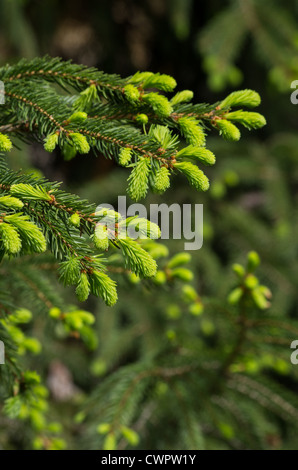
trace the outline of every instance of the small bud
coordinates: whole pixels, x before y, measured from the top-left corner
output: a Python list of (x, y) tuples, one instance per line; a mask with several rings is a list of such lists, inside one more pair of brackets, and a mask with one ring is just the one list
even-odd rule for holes
[(247, 270), (248, 272), (252, 272), (258, 267), (260, 263), (260, 259), (258, 253), (254, 252), (256, 251), (252, 251), (248, 253), (247, 260)]
[(183, 285), (182, 289), (183, 299), (187, 302), (193, 302), (197, 300), (198, 296), (198, 295), (195, 289), (190, 285)]
[(210, 193), (212, 198), (217, 199), (221, 199), (225, 196), (226, 192), (226, 188), (225, 184), (221, 181), (220, 180), (216, 180), (212, 182)]
[(110, 431), (111, 427), (111, 425), (107, 423), (102, 423), (100, 424), (99, 424), (96, 430), (98, 434), (106, 434)]
[(94, 243), (97, 249), (101, 250), (103, 251), (108, 249), (109, 245), (109, 241), (108, 237), (107, 228), (106, 226), (101, 224), (97, 224), (95, 229), (94, 236)]
[(124, 94), (129, 102), (130, 102), (134, 104), (139, 101), (140, 97), (140, 93), (138, 89), (133, 85), (131, 84), (129, 84), (124, 87)]
[(175, 79), (169, 75), (156, 73), (155, 74), (151, 74), (147, 76), (144, 80), (142, 84), (143, 88), (156, 88), (163, 91), (170, 92), (175, 88), (177, 84)]
[(212, 336), (215, 332), (215, 328), (214, 323), (209, 320), (205, 319), (206, 320), (202, 320), (200, 327), (201, 326), (202, 333), (206, 336)]
[(183, 281), (188, 282), (192, 281), (193, 279), (193, 273), (189, 269), (183, 268), (176, 268), (171, 272), (171, 276), (174, 278), (177, 278)]
[(23, 203), (20, 199), (14, 197), (8, 196), (4, 196), (0, 197), (0, 205), (8, 208), (15, 209), (20, 209), (22, 208), (24, 204)]
[(131, 283), (134, 284), (138, 284), (141, 280), (139, 276), (134, 273), (128, 273), (128, 277)]
[(41, 351), (42, 347), (40, 342), (35, 338), (29, 338), (27, 337), (22, 343), (22, 347), (26, 348), (25, 349), (33, 354), (39, 354)]
[(173, 106), (181, 103), (182, 102), (188, 102), (192, 100), (193, 98), (193, 92), (189, 90), (183, 90), (183, 91), (176, 93), (170, 101)]
[(153, 75), (153, 72), (146, 72), (148, 71), (142, 72), (139, 71), (137, 72), (128, 80), (132, 83), (139, 84), (141, 83), (149, 77)]
[(82, 329), (83, 325), (83, 322), (79, 315), (76, 314), (76, 312), (71, 312), (64, 314), (64, 320), (66, 325), (72, 330), (78, 331)]
[(166, 331), (166, 335), (167, 337), (170, 341), (174, 341), (176, 339), (176, 335), (177, 336), (175, 331), (171, 329), (170, 329)]
[(79, 315), (85, 325), (90, 325), (94, 324), (95, 320), (95, 319), (94, 315), (89, 312), (83, 310), (79, 310), (75, 312)]
[[(40, 228), (34, 223), (29, 220), (29, 216), (24, 215), (20, 214), (11, 214), (7, 215), (3, 218), (6, 223), (0, 224), (0, 229), (2, 232), (2, 237), (5, 246), (6, 239), (5, 235), (8, 235), (8, 238), (13, 245), (15, 249), (17, 244), (17, 253), (21, 248), (21, 241), (19, 237), (18, 232), (20, 233), (21, 237), (27, 241), (30, 237), (30, 244), (26, 243), (26, 252), (44, 252), (47, 246), (45, 238)], [(7, 233), (8, 229), (11, 233)], [(17, 233), (15, 229), (19, 230)]]
[(2, 222), (1, 224), (0, 222), (0, 246), (3, 245), (3, 247), (8, 254), (16, 254), (20, 251), (22, 247), (22, 243), (19, 235), (16, 229), (9, 224), (7, 223)]
[(91, 276), (92, 284), (91, 282), (92, 294), (102, 297), (105, 302), (107, 306), (113, 306), (117, 302), (118, 296), (117, 297), (116, 283), (106, 274), (102, 272), (98, 271), (93, 271)]
[(87, 113), (82, 111), (78, 111), (78, 112), (73, 113), (68, 120), (69, 122), (80, 123), (84, 122), (87, 118), (88, 117)]
[(189, 310), (190, 313), (195, 316), (199, 316), (203, 313), (204, 309), (203, 304), (201, 302), (197, 302), (190, 305)]
[(107, 436), (103, 444), (103, 450), (108, 450), (112, 451), (116, 449), (117, 445), (115, 434), (111, 432), (112, 433), (107, 434)]
[(143, 102), (147, 103), (152, 106), (153, 109), (156, 114), (160, 117), (167, 117), (171, 114), (173, 110), (171, 105), (167, 98), (164, 96), (157, 93), (152, 92), (150, 93), (144, 94), (142, 97)]
[(259, 113), (243, 111), (236, 111), (226, 115), (226, 119), (230, 121), (233, 121), (238, 122), (250, 130), (253, 129), (257, 129), (261, 128), (266, 125), (266, 120), (263, 115), (259, 114)]
[(224, 174), (224, 180), (227, 186), (232, 187), (234, 187), (238, 185), (239, 183), (239, 177), (237, 173), (235, 171), (231, 170), (227, 170)]
[(170, 185), (170, 181), (169, 177), (170, 173), (168, 169), (164, 166), (157, 171), (152, 186), (153, 191), (158, 194), (161, 194), (166, 191)]
[(155, 245), (151, 247), (150, 246), (148, 250), (153, 259), (158, 259), (163, 257), (167, 257), (169, 255), (169, 251), (166, 245), (158, 244), (153, 244)]
[(258, 288), (261, 293), (268, 299), (271, 299), (272, 297), (272, 293), (270, 289), (266, 286), (262, 285), (261, 284)]
[(254, 90), (246, 89), (247, 90), (242, 90), (236, 91), (227, 96), (222, 102), (221, 104), (221, 108), (226, 107), (242, 106), (251, 107), (256, 107), (260, 105), (261, 101), (260, 95), (256, 92)]
[(166, 283), (166, 273), (165, 275), (164, 271), (157, 271), (156, 275), (153, 279), (154, 283), (158, 285), (162, 285)]
[(194, 158), (206, 165), (211, 165), (215, 164), (216, 160), (215, 155), (209, 150), (203, 147), (199, 147), (191, 145), (187, 147), (186, 147), (178, 152), (176, 158), (178, 159), (182, 157), (185, 157)]
[(59, 137), (57, 133), (53, 133), (55, 134), (51, 134), (44, 139), (44, 149), (49, 152), (52, 153), (58, 143), (58, 141)]
[(126, 148), (122, 147), (120, 150), (119, 157), (119, 161), (120, 165), (124, 166), (124, 167), (128, 165), (130, 163), (132, 156), (132, 149), (130, 148)]
[(168, 318), (172, 319), (176, 319), (180, 317), (181, 315), (181, 311), (180, 307), (176, 304), (169, 304), (166, 308), (166, 313)]
[(239, 140), (241, 136), (239, 129), (233, 124), (225, 119), (221, 119), (216, 121), (216, 125), (219, 129), (220, 130), (220, 134), (225, 140), (232, 141), (239, 141)]
[(77, 287), (76, 290), (76, 294), (78, 298), (78, 300), (82, 302), (86, 300), (87, 300), (88, 297), (90, 292), (90, 286), (87, 274), (82, 272), (80, 276), (79, 282)]
[(79, 214), (75, 213), (74, 214), (73, 213), (69, 219), (70, 224), (76, 227), (79, 227), (80, 225), (80, 219), (81, 221)]
[(133, 446), (137, 446), (139, 442), (139, 436), (135, 431), (131, 429), (126, 426), (121, 426), (121, 432), (123, 436), (129, 444)]
[(78, 424), (82, 423), (85, 419), (86, 417), (86, 413), (82, 411), (78, 412), (74, 417), (74, 422)]
[(243, 278), (245, 274), (245, 270), (243, 266), (239, 264), (234, 264), (232, 267), (233, 270), (236, 275), (241, 279)]
[(135, 118), (135, 121), (139, 124), (141, 124), (146, 125), (148, 122), (148, 116), (146, 114), (140, 113), (142, 114), (138, 114)]
[(239, 287), (236, 287), (238, 288), (233, 289), (231, 293), (229, 294), (228, 299), (228, 303), (230, 303), (232, 305), (236, 305), (240, 300), (243, 295), (243, 289)]
[(245, 279), (244, 283), (246, 288), (250, 289), (251, 290), (255, 288), (259, 283), (258, 279), (253, 275), (252, 274), (248, 274)]
[(130, 197), (137, 201), (145, 197), (148, 189), (148, 182), (150, 170), (150, 160), (145, 157), (141, 157), (134, 167), (128, 179), (128, 187), (127, 191)]
[(23, 323), (21, 324), (29, 323), (32, 319), (32, 313), (28, 309), (22, 308), (17, 310), (12, 314), (9, 317), (10, 322), (17, 323)]
[(183, 162), (179, 163), (175, 163), (174, 166), (176, 168), (184, 174), (187, 178), (190, 184), (200, 191), (207, 191), (209, 188), (209, 181), (206, 175), (195, 165), (189, 162)]
[(90, 151), (90, 147), (88, 142), (85, 136), (79, 133), (71, 133), (69, 136), (73, 143), (76, 150), (81, 154), (86, 154)]
[(61, 310), (59, 308), (55, 307), (54, 307), (49, 310), (49, 315), (51, 318), (55, 318), (56, 319), (60, 317), (61, 315)]
[(178, 121), (181, 131), (184, 136), (189, 144), (200, 147), (205, 146), (205, 134), (202, 126), (201, 126), (199, 121), (191, 117), (181, 117)]
[(191, 261), (191, 256), (189, 253), (185, 252), (181, 252), (174, 255), (168, 263), (168, 266), (170, 269), (178, 267), (188, 263)]
[(258, 309), (264, 310), (267, 309), (270, 305), (270, 304), (263, 293), (259, 288), (255, 288), (252, 292), (251, 294), (254, 302)]
[(105, 375), (108, 369), (108, 365), (107, 365), (106, 361), (99, 357), (98, 358), (94, 360), (91, 364), (90, 369), (91, 374), (96, 377), (99, 377)]

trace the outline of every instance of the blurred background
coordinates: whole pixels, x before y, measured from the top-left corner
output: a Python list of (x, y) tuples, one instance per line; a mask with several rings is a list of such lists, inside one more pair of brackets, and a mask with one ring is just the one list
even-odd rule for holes
[[(208, 146), (216, 155), (217, 163), (209, 172), (212, 187), (205, 196), (185, 189), (185, 180), (176, 177), (171, 189), (163, 197), (163, 203), (204, 203), (204, 244), (202, 249), (192, 253), (192, 265), (196, 274), (196, 287), (202, 297), (215, 296), (221, 300), (233, 284), (232, 263), (243, 261), (248, 250), (256, 250), (261, 258), (260, 278), (273, 291), (272, 314), (298, 319), (298, 219), (297, 215), (298, 183), (298, 107), (291, 103), (291, 81), (298, 79), (298, 0), (264, 0), (107, 0), (71, 1), (51, 0), (1, 0), (0, 5), (0, 64), (46, 54), (57, 56), (123, 76), (134, 74), (138, 70), (148, 70), (172, 75), (178, 82), (177, 90), (189, 89), (194, 91), (196, 102), (215, 102), (236, 89), (252, 88), (262, 96), (262, 106), (257, 110), (265, 116), (268, 124), (261, 132), (243, 131), (241, 141), (235, 144), (226, 142), (211, 133)], [(21, 152), (15, 151), (11, 157), (12, 167), (37, 168), (48, 178), (63, 181), (64, 187), (96, 203), (106, 202), (117, 205), (117, 196), (126, 190), (125, 169), (119, 169), (110, 161), (92, 156), (81, 156), (70, 162), (64, 162), (59, 154), (50, 155), (37, 145)], [(114, 331), (117, 315), (126, 321), (137, 315), (141, 304), (144, 315), (152, 308), (163, 313), (170, 302), (170, 294), (165, 291), (155, 297), (154, 307), (143, 302), (142, 290), (133, 293), (120, 281), (119, 304), (112, 313), (93, 298), (87, 308), (100, 312), (99, 326), (100, 346), (94, 369), (96, 378), (133, 359), (135, 354), (125, 343), (112, 353), (117, 336)], [(73, 347), (73, 353), (62, 360), (80, 388), (88, 390), (90, 378), (84, 366), (90, 358), (84, 356)], [(59, 348), (54, 353), (49, 343), (43, 365), (46, 372), (60, 369)], [(183, 242), (178, 240), (167, 243), (172, 252), (183, 251)], [(160, 203), (159, 197), (150, 194), (147, 203)], [(109, 345), (103, 341), (106, 335), (110, 338)]]

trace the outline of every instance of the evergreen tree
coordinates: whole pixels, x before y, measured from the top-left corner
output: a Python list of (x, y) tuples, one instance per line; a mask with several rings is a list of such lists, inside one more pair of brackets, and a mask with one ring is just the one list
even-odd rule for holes
[[(226, 140), (239, 141), (240, 135), (239, 124), (251, 129), (258, 129), (266, 123), (263, 115), (241, 109), (258, 106), (260, 95), (250, 90), (233, 92), (223, 100), (212, 105), (192, 104), (192, 91), (180, 91), (169, 99), (165, 96), (174, 90), (176, 83), (171, 76), (142, 72), (124, 79), (57, 59), (46, 57), (0, 68), (0, 78), (4, 84), (5, 103), (0, 106), (1, 194), (0, 198), (1, 268), (1, 310), (0, 333), (5, 346), (5, 365), (0, 366), (0, 391), (4, 401), (3, 414), (31, 430), (19, 441), (9, 435), (2, 445), (54, 449), (65, 449), (66, 443), (60, 434), (70, 441), (67, 446), (108, 449), (134, 447), (155, 449), (248, 448), (278, 447), (283, 429), (287, 430), (285, 446), (292, 446), (295, 431), (286, 423), (295, 421), (297, 411), (295, 395), (277, 383), (274, 374), (288, 372), (286, 359), (275, 358), (276, 344), (283, 344), (282, 334), (295, 335), (297, 326), (260, 312), (268, 310), (271, 293), (254, 275), (260, 260), (254, 251), (250, 252), (245, 266), (236, 263), (233, 268), (237, 279), (225, 294), (203, 299), (192, 285), (193, 273), (188, 267), (192, 257), (187, 253), (169, 254), (168, 247), (156, 241), (160, 234), (157, 226), (141, 218), (125, 219), (115, 211), (104, 210), (61, 189), (59, 184), (9, 168), (7, 160), (15, 138), (43, 144), (48, 153), (59, 147), (66, 161), (92, 150), (98, 155), (111, 158), (130, 171), (127, 191), (131, 198), (141, 201), (150, 189), (159, 194), (167, 190), (174, 173), (184, 175), (194, 189), (204, 192), (209, 189), (209, 180), (199, 166), (215, 164), (215, 156), (206, 146), (206, 135), (212, 128)], [(60, 416), (55, 404), (48, 400), (48, 391), (41, 378), (54, 349), (64, 339), (79, 367), (87, 366), (82, 386), (90, 396), (74, 391), (77, 401), (72, 408), (81, 407), (72, 424), (80, 436), (80, 443), (75, 443), (52, 416)], [(103, 300), (98, 317), (74, 304), (74, 290), (79, 301), (84, 302), (91, 293)], [(164, 288), (173, 294), (173, 304), (161, 305), (154, 311), (150, 310), (151, 298)], [(117, 300), (116, 275), (119, 283), (135, 289)], [(130, 238), (126, 228), (132, 223), (142, 235), (137, 241)], [(81, 341), (91, 352), (82, 358), (73, 344)], [(56, 286), (56, 272), (64, 286), (72, 286), (66, 295)], [(142, 309), (129, 309), (131, 302), (142, 303)], [(93, 375), (92, 390), (86, 385)], [(39, 356), (39, 362), (31, 359), (30, 354)], [(53, 394), (54, 387), (50, 379), (48, 385)], [(110, 342), (99, 341), (109, 335)], [(33, 363), (40, 373), (29, 367)]]

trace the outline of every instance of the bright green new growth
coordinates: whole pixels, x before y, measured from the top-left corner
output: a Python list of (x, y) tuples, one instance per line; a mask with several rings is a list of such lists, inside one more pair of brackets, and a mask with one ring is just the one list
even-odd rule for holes
[(171, 92), (175, 88), (177, 84), (175, 79), (169, 75), (149, 72), (138, 72), (128, 80), (130, 83), (134, 83), (136, 85), (141, 85), (142, 89), (149, 88), (155, 88), (167, 92)]
[(95, 271), (90, 275), (90, 280), (91, 290), (94, 295), (102, 297), (108, 306), (113, 306), (117, 302), (118, 296), (117, 297), (116, 283), (112, 280), (104, 273), (99, 271)]
[(168, 188), (170, 185), (170, 173), (168, 169), (164, 166), (157, 170), (154, 180), (152, 188), (155, 193), (161, 194), (165, 192)]
[(178, 141), (178, 139), (177, 135), (173, 134), (167, 126), (159, 125), (154, 125), (150, 127), (149, 131), (149, 135), (152, 139), (152, 140), (157, 142), (164, 150), (169, 149), (175, 149), (177, 145)]
[(19, 199), (14, 197), (8, 196), (4, 196), (0, 197), (0, 206), (3, 206), (7, 208), (16, 209), (20, 209), (24, 206), (23, 202)]
[(186, 176), (190, 184), (196, 188), (197, 190), (206, 191), (209, 189), (209, 181), (205, 174), (196, 166), (189, 162), (184, 162), (180, 163), (175, 163), (174, 166), (177, 169)]
[(260, 105), (261, 103), (261, 99), (259, 94), (253, 90), (245, 89), (247, 90), (241, 90), (233, 92), (224, 99), (221, 103), (221, 107), (234, 107), (238, 106), (240, 107), (244, 106), (249, 107), (256, 107)]
[(14, 254), (18, 253), (21, 249), (22, 243), (19, 235), (17, 231), (14, 227), (9, 224), (1, 222), (0, 225), (1, 240), (3, 244), (5, 250), (9, 254)]
[(148, 180), (149, 176), (150, 168), (149, 169), (150, 162), (148, 158), (142, 157), (136, 164), (128, 179), (129, 185), (127, 191), (131, 198), (137, 201), (145, 197), (147, 193), (148, 187)]
[(32, 320), (33, 316), (31, 312), (27, 309), (22, 308), (17, 310), (12, 314), (11, 313), (9, 320), (13, 323), (28, 323)]
[(99, 101), (99, 97), (97, 91), (97, 87), (93, 84), (90, 85), (90, 86), (86, 88), (82, 91), (80, 93), (77, 97), (73, 105), (73, 111), (78, 112), (89, 112), (92, 106), (95, 102)]
[(134, 84), (139, 85), (143, 84), (147, 79), (153, 75), (153, 72), (146, 71), (142, 72), (137, 71), (133, 76), (129, 78), (129, 82)]
[(258, 267), (260, 263), (260, 259), (259, 254), (254, 251), (252, 251), (248, 253), (247, 260), (247, 270), (248, 272), (252, 272)]
[(142, 114), (137, 114), (135, 118), (135, 120), (138, 124), (142, 124), (144, 125), (148, 123), (148, 116), (146, 114), (140, 113)]
[(73, 113), (68, 120), (70, 122), (78, 123), (82, 123), (87, 119), (88, 115), (86, 112), (80, 111), (76, 111), (78, 112)]
[(149, 104), (153, 109), (157, 115), (158, 117), (163, 118), (170, 116), (173, 110), (171, 105), (167, 98), (164, 96), (154, 92), (151, 92), (142, 96), (142, 101)]
[(180, 92), (179, 92), (174, 95), (170, 101), (173, 107), (174, 106), (184, 102), (188, 102), (192, 100), (194, 95), (192, 91), (188, 90), (184, 90)]
[(252, 112), (242, 111), (236, 111), (230, 113), (226, 115), (226, 119), (230, 120), (231, 121), (237, 122), (248, 128), (249, 130), (261, 128), (266, 125), (266, 121), (265, 119), (261, 114)]
[[(107, 347), (103, 344), (82, 363), (92, 362), (90, 370), (96, 385), (87, 405), (81, 392), (67, 403), (70, 410), (77, 409), (78, 401), (84, 408), (75, 416), (74, 435), (83, 436), (89, 447), (113, 449), (160, 444), (160, 436), (174, 448), (208, 448), (218, 444), (220, 448), (247, 448), (267, 446), (269, 441), (279, 444), (282, 440), (278, 428), (286, 429), (286, 420), (297, 416), (296, 400), (279, 393), (282, 377), (276, 389), (270, 384), (271, 376), (289, 366), (289, 347), (285, 353), (286, 360), (273, 356), (270, 341), (283, 342), (289, 337), (276, 335), (278, 316), (266, 317), (270, 292), (256, 277), (255, 270), (259, 262), (257, 253), (249, 253), (247, 264), (234, 266), (235, 282), (227, 304), (223, 297), (202, 299), (190, 283), (193, 275), (187, 264), (190, 260), (189, 253), (179, 253), (168, 259), (169, 251), (166, 246), (149, 239), (136, 241), (119, 237), (126, 225), (140, 226), (140, 234), (157, 238), (159, 231), (144, 219), (123, 220), (111, 210), (108, 218), (118, 224), (109, 239), (109, 250), (102, 255), (96, 250), (94, 239), (97, 224), (105, 224), (104, 214), (93, 205), (61, 190), (57, 184), (9, 170), (0, 157), (0, 225), (8, 225), (14, 232), (7, 234), (7, 250), (0, 233), (1, 258), (4, 251), (2, 272), (12, 271), (8, 281), (1, 275), (2, 287), (17, 279), (19, 285), (32, 282), (34, 287), (20, 292), (13, 288), (20, 301), (24, 292), (36, 295), (38, 308), (30, 313), (18, 310), (10, 291), (8, 301), (1, 296), (1, 307), (0, 333), (7, 343), (7, 363), (1, 370), (1, 387), (6, 398), (4, 412), (12, 419), (19, 417), (20, 423), (12, 422), (13, 429), (26, 429), (26, 441), (36, 449), (63, 449), (66, 443), (54, 437), (60, 423), (48, 422), (46, 414), (52, 415), (54, 400), (47, 402), (47, 389), (41, 385), (39, 376), (31, 371), (22, 371), (16, 354), (38, 353), (42, 344), (27, 335), (32, 325), (22, 331), (22, 322), (32, 321), (40, 313), (38, 331), (44, 310), (51, 327), (48, 333), (59, 332), (53, 344), (58, 344), (62, 338), (70, 338), (66, 346), (72, 348), (75, 341), (83, 341), (90, 351), (94, 350), (93, 316), (77, 308), (67, 308), (53, 289), (42, 283), (48, 268), (54, 274), (58, 262), (61, 283), (75, 286), (79, 300), (84, 301), (91, 294), (101, 297), (110, 306), (118, 300), (115, 283), (111, 278), (118, 276), (129, 294), (118, 310), (111, 311), (100, 303), (96, 322), (101, 335), (109, 338)], [(184, 148), (179, 119), (195, 115), (195, 125), (200, 122), (205, 132), (220, 121), (228, 121), (229, 109), (217, 109), (217, 105), (195, 105), (186, 100), (169, 100), (174, 111), (166, 118), (160, 117), (142, 97), (147, 93), (144, 82), (154, 74), (139, 74), (134, 84), (139, 91), (139, 99), (130, 103), (123, 90), (130, 80), (47, 58), (0, 69), (8, 92), (21, 94), (51, 115), (54, 121), (23, 103), (18, 104), (7, 99), (2, 124), (13, 108), (13, 122), (34, 130), (28, 137), (40, 143), (50, 135), (59, 135), (56, 154), (69, 146), (69, 156), (77, 153), (69, 135), (73, 133), (83, 134), (95, 154), (119, 161), (120, 149), (130, 149), (134, 155), (128, 167), (134, 170), (140, 160), (147, 161), (149, 172), (147, 181), (148, 189), (158, 187), (160, 191), (168, 187), (172, 174), (179, 170), (201, 191), (205, 177), (195, 164), (214, 164), (214, 154), (195, 143)], [(44, 234), (49, 254), (13, 259), (15, 233), (23, 241), (21, 231), (4, 217), (17, 214), (25, 218), (34, 226)], [(67, 90), (74, 89), (77, 94), (61, 101), (57, 89), (61, 82)], [(70, 359), (79, 368), (84, 352), (83, 348)], [(29, 69), (37, 74), (27, 90), (26, 73)], [(84, 119), (70, 119), (76, 109), (89, 115)], [(169, 305), (164, 304), (162, 289), (173, 297)], [(172, 423), (174, 432), (164, 433), (164, 422)], [(263, 377), (254, 374), (257, 367), (266, 369)], [(87, 365), (83, 372), (85, 382), (90, 377)], [(255, 121), (255, 116), (244, 116), (244, 122)], [(11, 189), (13, 185), (20, 195), (13, 197)], [(141, 122), (136, 117), (141, 115), (148, 117)], [(141, 276), (150, 276), (143, 285)], [(58, 355), (60, 347), (50, 353)], [(38, 362), (43, 365), (44, 355)], [(152, 310), (151, 301), (157, 304)]]
[(206, 165), (214, 165), (216, 161), (215, 155), (209, 150), (205, 148), (201, 147), (197, 147), (191, 145), (186, 147), (178, 152), (176, 158), (180, 158), (187, 157), (196, 159)]
[(126, 264), (132, 269), (135, 274), (140, 275), (144, 277), (152, 277), (156, 275), (157, 269), (157, 264), (149, 254), (135, 241), (128, 238), (118, 240), (118, 243), (123, 251), (125, 258)]
[(136, 217), (132, 217), (134, 218), (129, 218), (122, 222), (121, 225), (124, 224), (129, 228), (127, 229), (133, 229), (137, 231), (140, 235), (141, 238), (149, 238), (154, 240), (159, 238), (161, 234), (159, 226), (154, 223), (147, 220), (147, 219)]
[(270, 289), (265, 286), (260, 284), (258, 278), (253, 274), (261, 262), (259, 256), (256, 252), (252, 251), (248, 253), (247, 258), (246, 269), (243, 265), (236, 264), (232, 267), (238, 278), (238, 284), (230, 293), (228, 297), (228, 302), (232, 305), (236, 305), (241, 302), (246, 303), (252, 302), (257, 309), (264, 310), (270, 307), (269, 301), (272, 295)]
[(85, 136), (79, 133), (71, 133), (69, 136), (72, 141), (75, 148), (78, 152), (82, 154), (86, 154), (90, 151), (90, 147), (88, 142)]
[(55, 133), (47, 136), (44, 140), (44, 149), (49, 152), (52, 153), (58, 144), (59, 136), (57, 133)]
[(128, 148), (122, 148), (120, 149), (119, 158), (119, 164), (123, 166), (127, 166), (130, 162), (132, 158), (132, 149)]
[(134, 86), (130, 84), (129, 84), (124, 87), (124, 93), (127, 100), (134, 104), (138, 102), (140, 97), (140, 93), (138, 89)]
[(220, 135), (226, 140), (231, 141), (237, 141), (240, 139), (241, 135), (239, 130), (234, 124), (230, 122), (225, 119), (220, 119), (222, 120), (218, 120), (216, 124), (220, 131)]
[(156, 88), (163, 91), (168, 92), (172, 92), (177, 85), (176, 80), (172, 77), (168, 75), (164, 74), (154, 73), (156, 74), (152, 74), (148, 75), (142, 83), (142, 87), (145, 89), (146, 88)]
[(10, 192), (13, 196), (17, 196), (19, 198), (27, 200), (44, 201), (50, 201), (51, 197), (49, 193), (42, 187), (38, 186), (33, 186), (29, 184), (25, 184), (21, 183), (19, 184), (13, 184), (10, 188)]
[(74, 215), (73, 213), (69, 219), (70, 224), (76, 227), (79, 227), (81, 222), (81, 221), (80, 217), (78, 213), (74, 213)]
[[(232, 106), (255, 106), (260, 102), (257, 93), (247, 90), (233, 93), (218, 105), (192, 104), (193, 92), (189, 90), (180, 91), (173, 96), (164, 96), (176, 87), (176, 80), (168, 75), (149, 72), (139, 72), (126, 79), (53, 58), (44, 57), (0, 68), (0, 79), (4, 82), (6, 93), (5, 103), (0, 108), (0, 119), (11, 134), (28, 140), (28, 128), (32, 140), (43, 142), (46, 152), (60, 151), (67, 161), (79, 154), (87, 154), (92, 149), (97, 155), (113, 158), (121, 165), (130, 169), (127, 191), (130, 197), (137, 201), (145, 197), (149, 188), (160, 195), (170, 186), (171, 176), (177, 170), (185, 175), (192, 186), (199, 191), (207, 191), (210, 182), (199, 167), (189, 162), (189, 158), (199, 164), (212, 165), (216, 162), (214, 154), (205, 147), (207, 130), (212, 126), (218, 128), (224, 137), (236, 140), (241, 136), (232, 120), (251, 128), (259, 128), (266, 122), (259, 114), (243, 111), (229, 112)], [(96, 210), (93, 205), (59, 189), (59, 185), (8, 170), (1, 156), (0, 191), (1, 256), (43, 252), (47, 247), (59, 261), (60, 280), (66, 285), (75, 285), (79, 300), (87, 298), (90, 293), (101, 296), (109, 305), (116, 301), (115, 284), (105, 272), (107, 262), (98, 252), (103, 250), (112, 260), (114, 256), (123, 263), (123, 268), (138, 276), (155, 277), (157, 269), (153, 256), (159, 256), (163, 249), (149, 244), (140, 245), (147, 240), (132, 240), (129, 236), (129, 228), (139, 233), (139, 238), (157, 238), (160, 234), (159, 229), (144, 219), (124, 219), (113, 211), (108, 215)], [(11, 148), (11, 139), (0, 132), (0, 150), (7, 151)], [(172, 276), (186, 279), (190, 275), (181, 267)], [(189, 146), (183, 148), (183, 136)], [(159, 281), (165, 277), (158, 274)], [(120, 249), (114, 254), (115, 247)]]
[(11, 150), (12, 148), (12, 143), (8, 136), (1, 133), (0, 134), (0, 151), (3, 152), (7, 152)]
[(107, 250), (109, 246), (109, 242), (107, 230), (106, 226), (99, 224), (97, 224), (94, 234), (94, 243), (97, 249), (101, 250), (102, 251)]
[(182, 266), (185, 264), (189, 263), (191, 260), (191, 256), (189, 253), (185, 252), (181, 252), (174, 255), (167, 264), (168, 268), (172, 268), (171, 269)]
[(76, 289), (76, 294), (78, 298), (79, 301), (84, 302), (89, 297), (90, 291), (90, 285), (87, 274), (85, 273), (81, 273), (80, 276), (78, 285)]
[(60, 264), (59, 270), (60, 276), (60, 281), (63, 282), (64, 286), (71, 285), (75, 284), (79, 279), (81, 266), (80, 261), (77, 257), (71, 257), (64, 261)]
[(199, 122), (195, 119), (191, 117), (184, 117), (177, 120), (180, 127), (181, 131), (185, 138), (188, 143), (194, 146), (205, 146), (206, 142), (205, 134), (203, 129)]
[[(28, 216), (23, 215), (20, 213), (16, 213), (11, 215), (6, 215), (2, 218), (5, 223), (1, 224), (4, 247), (11, 255), (19, 252), (22, 246), (23, 253), (40, 253), (46, 250), (46, 241), (44, 236), (40, 229), (35, 224), (30, 221)], [(11, 242), (8, 241), (11, 236)]]

